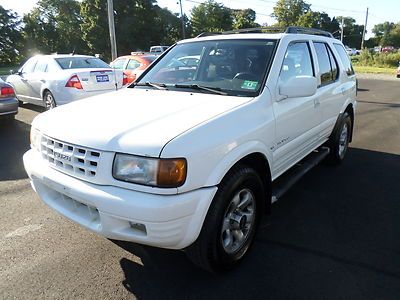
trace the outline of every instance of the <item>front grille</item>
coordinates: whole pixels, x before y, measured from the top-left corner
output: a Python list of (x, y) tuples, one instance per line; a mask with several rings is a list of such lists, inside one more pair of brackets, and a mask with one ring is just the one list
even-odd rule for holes
[(40, 151), (43, 158), (49, 162), (51, 166), (64, 172), (82, 178), (94, 178), (96, 175), (101, 153), (98, 151), (83, 147), (70, 144), (53, 139), (45, 136), (41, 136)]

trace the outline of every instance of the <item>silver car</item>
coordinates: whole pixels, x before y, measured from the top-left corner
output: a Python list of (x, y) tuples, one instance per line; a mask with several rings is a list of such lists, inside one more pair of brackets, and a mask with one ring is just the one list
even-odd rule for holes
[(73, 101), (105, 92), (114, 91), (120, 88), (125, 84), (124, 80), (124, 76), (121, 70), (114, 70), (110, 66), (100, 59), (92, 56), (78, 55), (39, 55), (31, 58), (23, 65), (17, 73), (9, 76), (6, 81), (14, 87), (17, 97), (20, 102), (27, 102), (46, 107), (46, 109), (50, 109), (58, 105), (62, 105)]
[(18, 111), (18, 102), (15, 96), (14, 90), (10, 85), (6, 83), (0, 78), (0, 119), (2, 119), (13, 120)]

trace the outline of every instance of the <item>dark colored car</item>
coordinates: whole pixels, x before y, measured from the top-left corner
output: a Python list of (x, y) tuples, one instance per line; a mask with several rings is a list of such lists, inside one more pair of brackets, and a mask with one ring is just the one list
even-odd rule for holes
[(6, 83), (1, 79), (0, 80), (0, 119), (4, 119), (5, 118), (9, 120), (13, 120), (18, 111), (18, 100), (16, 99), (14, 90), (12, 86)]

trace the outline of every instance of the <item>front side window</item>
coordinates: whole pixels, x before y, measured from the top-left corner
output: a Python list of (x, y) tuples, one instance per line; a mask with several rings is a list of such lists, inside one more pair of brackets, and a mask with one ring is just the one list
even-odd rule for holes
[(24, 64), (24, 66), (22, 68), (22, 72), (25, 73), (32, 73), (34, 69), (38, 59), (36, 58), (38, 57), (34, 57), (30, 59)]
[(284, 82), (288, 81), (291, 78), (298, 76), (314, 76), (313, 67), (309, 47), (307, 42), (294, 42), (288, 45), (283, 62), (280, 73), (280, 79)]
[(110, 68), (110, 66), (100, 59), (93, 57), (76, 57), (73, 56), (69, 57), (55, 58), (56, 62), (59, 64), (62, 69), (73, 69), (92, 68)]
[(338, 53), (348, 76), (354, 75), (354, 70), (352, 66), (351, 62), (347, 53), (343, 46), (340, 44), (335, 44), (337, 43), (333, 44)]
[(152, 82), (166, 85), (170, 89), (188, 88), (193, 89), (201, 87), (201, 92), (210, 93), (214, 91), (207, 91), (204, 87), (218, 90), (228, 95), (247, 96), (253, 96), (259, 93), (276, 45), (276, 40), (245, 40), (219, 40), (203, 41), (179, 44), (173, 48), (146, 73), (136, 85), (140, 85), (140, 83)]

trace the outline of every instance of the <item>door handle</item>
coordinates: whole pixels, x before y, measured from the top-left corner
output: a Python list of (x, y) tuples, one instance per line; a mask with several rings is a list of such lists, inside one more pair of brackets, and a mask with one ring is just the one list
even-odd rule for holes
[(40, 82), (45, 83), (46, 81), (47, 80), (41, 79)]
[(316, 107), (320, 105), (320, 102), (318, 97), (314, 99), (314, 107)]
[(27, 82), (28, 80), (24, 78), (22, 78), (21, 79), (23, 82)]

